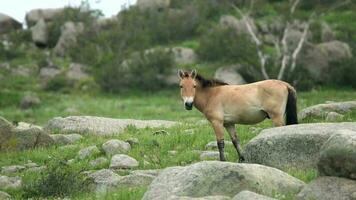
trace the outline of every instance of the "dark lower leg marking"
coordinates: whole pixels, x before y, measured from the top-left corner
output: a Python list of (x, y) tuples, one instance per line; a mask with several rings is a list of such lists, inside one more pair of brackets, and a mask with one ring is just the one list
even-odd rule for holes
[(219, 151), (220, 161), (224, 161), (226, 160), (224, 154), (224, 139), (220, 140), (219, 141), (218, 139), (217, 144)]
[(236, 149), (239, 156), (239, 161), (241, 162), (245, 160), (244, 155), (243, 157), (242, 149), (240, 145), (239, 140), (235, 138), (232, 138), (232, 142), (235, 148)]

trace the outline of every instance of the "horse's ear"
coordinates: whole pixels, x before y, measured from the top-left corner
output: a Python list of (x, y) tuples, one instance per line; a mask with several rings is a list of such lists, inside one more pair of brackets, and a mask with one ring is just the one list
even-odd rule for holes
[(184, 75), (184, 73), (180, 68), (178, 71), (178, 77), (181, 79), (183, 79)]
[(194, 79), (195, 79), (197, 75), (197, 71), (194, 69), (193, 69), (190, 74), (190, 76)]

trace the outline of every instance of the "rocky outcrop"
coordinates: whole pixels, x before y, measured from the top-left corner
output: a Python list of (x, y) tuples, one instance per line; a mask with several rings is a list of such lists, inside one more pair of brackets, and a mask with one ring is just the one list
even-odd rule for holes
[(346, 102), (335, 102), (320, 104), (309, 107), (306, 108), (299, 112), (298, 115), (299, 120), (302, 120), (310, 118), (321, 118), (325, 117), (331, 112), (335, 112), (341, 114), (345, 114), (352, 111), (356, 111), (356, 101), (348, 101)]
[(0, 14), (0, 34), (7, 33), (11, 31), (20, 29), (22, 28), (22, 24), (13, 18), (5, 14), (1, 13)]
[(61, 133), (76, 133), (83, 134), (106, 135), (119, 134), (123, 132), (126, 127), (130, 126), (134, 126), (137, 128), (152, 128), (163, 127), (167, 128), (173, 126), (177, 124), (176, 122), (160, 120), (144, 120), (122, 119), (117, 119), (100, 117), (86, 116), (71, 116), (66, 118), (58, 117), (54, 118), (49, 121), (46, 126), (45, 129), (53, 131), (58, 131)]
[(170, 167), (163, 170), (156, 179), (154, 179), (144, 196), (142, 200), (153, 200), (168, 199), (172, 196), (178, 196), (199, 197), (219, 195), (232, 197), (243, 190), (248, 190), (270, 196), (275, 193), (288, 194), (298, 193), (304, 185), (303, 182), (277, 169), (255, 164), (243, 164), (215, 161), (204, 161), (184, 167)]
[(48, 31), (48, 27), (44, 19), (40, 19), (36, 24), (36, 25), (31, 28), (32, 37), (32, 41), (37, 45), (35, 46), (42, 47), (46, 47), (48, 44), (49, 35)]
[(293, 125), (267, 129), (263, 130), (260, 134), (247, 143), (244, 149), (245, 153), (245, 159), (250, 163), (256, 163), (278, 168), (280, 169), (293, 168), (301, 169), (316, 168), (321, 147), (329, 138), (333, 134), (342, 129), (348, 129), (356, 131), (356, 123), (317, 123), (313, 124), (307, 124)]
[(137, 0), (137, 1), (136, 5), (141, 9), (145, 10), (146, 9), (153, 9), (158, 10), (166, 8), (168, 8), (170, 4), (170, 0)]
[(34, 25), (39, 21), (42, 19), (46, 22), (53, 21), (64, 11), (64, 8), (57, 8), (55, 9), (34, 9), (27, 12), (25, 17), (28, 27), (30, 27)]
[(16, 176), (17, 177), (12, 177), (4, 176), (0, 175), (0, 189), (16, 189), (20, 188), (22, 184), (22, 180), (21, 178)]
[(53, 50), (56, 55), (60, 56), (64, 56), (67, 50), (72, 47), (77, 43), (77, 38), (84, 30), (84, 24), (80, 22), (78, 23), (70, 22), (66, 22), (61, 28), (61, 35), (56, 45)]

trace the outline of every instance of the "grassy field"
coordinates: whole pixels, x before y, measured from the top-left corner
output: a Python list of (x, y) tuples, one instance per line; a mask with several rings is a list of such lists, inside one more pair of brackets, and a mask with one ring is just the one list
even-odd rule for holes
[[(110, 137), (100, 137), (86, 136), (75, 145), (64, 148), (55, 146), (44, 149), (38, 149), (19, 152), (0, 152), (0, 167), (3, 166), (28, 163), (28, 159), (41, 165), (46, 165), (56, 160), (66, 160), (74, 158), (80, 149), (92, 145), (96, 145), (100, 148), (102, 143), (112, 138), (125, 139), (133, 137), (138, 138), (139, 144), (134, 146), (128, 154), (139, 161), (139, 169), (161, 169), (169, 166), (186, 165), (199, 161), (199, 154), (194, 150), (204, 150), (206, 143), (216, 140), (212, 130), (203, 116), (195, 109), (191, 111), (185, 111), (179, 96), (178, 88), (152, 93), (133, 93), (117, 95), (91, 95), (75, 94), (39, 93), (42, 103), (39, 107), (23, 111), (16, 103), (1, 104), (0, 115), (11, 121), (23, 121), (43, 125), (50, 119), (57, 116), (82, 115), (89, 115), (119, 118), (152, 119), (159, 119), (179, 121), (180, 125), (166, 129), (168, 134), (156, 135), (152, 133), (160, 129), (137, 129), (133, 127), (127, 128), (123, 134)], [(299, 93), (298, 109), (327, 101), (344, 101), (356, 99), (356, 91), (350, 90), (322, 89)], [(98, 198), (94, 192), (75, 193), (71, 194), (73, 199), (93, 199), (97, 198), (110, 199), (140, 199), (147, 188), (121, 188)], [(271, 121), (267, 120), (262, 123), (250, 126), (236, 126), (243, 145), (259, 133), (252, 130), (252, 126), (263, 129), (272, 126)], [(318, 175), (315, 170), (301, 171), (290, 169), (288, 173), (308, 183)], [(90, 170), (89, 161), (105, 154), (102, 152), (86, 160), (80, 161), (74, 163), (75, 168), (83, 170)], [(237, 162), (237, 156), (233, 147), (226, 146), (227, 160), (233, 162)], [(23, 177), (25, 184), (29, 184), (40, 175), (31, 173), (18, 174)], [(20, 199), (24, 193), (22, 190), (8, 190), (9, 193)], [(345, 121), (356, 121), (356, 113), (346, 114)], [(7, 97), (2, 91), (2, 102), (12, 102)], [(167, 152), (175, 149), (178, 153), (173, 156)], [(108, 168), (109, 162), (100, 168)], [(22, 96), (13, 92), (12, 96)], [(224, 136), (228, 141), (228, 133)], [(323, 118), (316, 121), (324, 121)]]

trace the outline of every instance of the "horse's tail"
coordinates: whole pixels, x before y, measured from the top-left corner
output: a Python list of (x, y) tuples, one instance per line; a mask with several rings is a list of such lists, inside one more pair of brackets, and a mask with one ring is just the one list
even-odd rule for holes
[(297, 96), (296, 91), (292, 86), (288, 84), (287, 86), (288, 92), (288, 94), (286, 108), (285, 113), (286, 111), (286, 125), (297, 124), (298, 124), (297, 109)]

